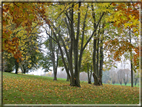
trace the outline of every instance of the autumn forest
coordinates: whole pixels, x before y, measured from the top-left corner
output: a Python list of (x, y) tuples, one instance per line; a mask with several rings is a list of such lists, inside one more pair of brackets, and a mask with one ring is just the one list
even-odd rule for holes
[[(140, 2), (115, 3), (117, 2), (104, 3), (71, 2), (50, 2), (40, 3), (12, 2), (14, 3), (3, 2), (2, 7), (2, 48), (3, 58), (2, 62), (3, 68), (3, 103), (7, 104), (6, 102), (14, 104), (36, 104), (40, 103), (45, 104), (118, 104), (132, 104), (138, 104), (139, 98), (139, 92), (138, 87), (133, 87), (134, 80), (134, 76), (137, 72), (137, 78), (140, 74), (140, 35), (139, 31), (140, 21)], [(111, 70), (113, 68), (117, 68), (117, 64), (123, 60), (121, 59), (128, 60), (130, 64), (129, 68), (130, 80), (131, 86), (115, 86), (104, 84), (102, 79), (104, 72)], [(41, 67), (46, 72), (50, 72), (52, 67), (53, 78), (45, 78), (27, 75), (31, 70), (33, 71)], [(127, 93), (127, 91), (121, 93), (125, 94), (122, 99), (120, 95), (117, 99), (113, 93), (109, 93), (105, 90), (110, 90), (116, 94), (120, 92), (114, 88), (118, 88), (130, 90), (131, 94)], [(58, 68), (63, 68), (67, 76), (67, 81), (63, 80), (57, 78)], [(44, 100), (40, 102), (36, 93), (41, 94), (50, 99), (56, 96), (57, 102), (53, 100), (48, 102)], [(82, 83), (80, 75), (81, 72), (87, 72), (87, 82)], [(21, 101), (15, 98), (16, 94), (14, 90), (20, 91), (21, 95)], [(111, 102), (107, 99), (103, 99), (100, 97), (107, 93), (110, 98)], [(117, 77), (125, 75), (123, 76), (128, 79), (127, 75), (125, 74), (126, 70), (123, 70), (120, 76), (117, 72)], [(69, 89), (73, 93), (68, 93), (66, 89)], [(36, 96), (37, 100), (30, 97), (31, 96)], [(27, 94), (28, 91), (34, 94), (33, 95)], [(38, 84), (40, 88), (36, 87), (34, 84)], [(67, 101), (62, 96), (69, 98)], [(87, 91), (93, 94), (85, 94)], [(82, 94), (79, 91), (83, 93), (82, 97), (78, 97)], [(122, 80), (126, 83), (126, 78)], [(26, 93), (29, 98), (31, 99), (26, 98)], [(21, 81), (24, 86), (20, 85)], [(86, 86), (88, 90), (84, 90)], [(15, 100), (11, 99), (7, 100), (14, 97)], [(13, 69), (16, 72), (12, 73)], [(46, 48), (46, 51), (42, 48)], [(18, 72), (20, 68), (21, 72)], [(48, 81), (48, 86), (46, 82), (46, 81)]]

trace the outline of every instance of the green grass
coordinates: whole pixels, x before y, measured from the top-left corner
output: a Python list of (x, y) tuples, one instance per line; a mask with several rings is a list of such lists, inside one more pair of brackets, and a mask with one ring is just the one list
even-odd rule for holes
[(105, 84), (102, 86), (94, 86), (93, 84), (89, 84), (85, 82), (81, 82), (81, 88), (75, 87), (73, 87), (69, 85), (70, 83), (64, 79), (58, 79), (58, 81), (53, 81), (53, 77), (37, 76), (29, 75), (25, 75), (17, 74), (19, 75), (8, 73), (3, 73), (3, 104), (139, 104), (139, 89), (138, 87), (134, 87), (132, 88), (129, 86), (111, 85)]
[[(127, 83), (126, 85), (124, 84), (122, 84), (122, 86), (131, 86), (131, 83)], [(133, 88), (134, 87), (140, 87), (137, 82), (136, 86), (133, 84)], [(119, 83), (114, 83), (116, 84), (111, 84), (114, 85), (121, 85)]]

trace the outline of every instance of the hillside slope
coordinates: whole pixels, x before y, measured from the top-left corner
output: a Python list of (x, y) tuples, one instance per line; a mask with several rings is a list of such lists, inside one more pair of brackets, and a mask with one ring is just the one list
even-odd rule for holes
[(18, 74), (19, 75), (8, 73), (3, 73), (3, 103), (6, 104), (70, 104), (119, 104), (138, 104), (139, 102), (139, 89), (138, 87), (134, 87), (132, 88), (128, 86), (106, 85), (106, 84), (102, 86), (94, 86), (93, 84), (89, 84), (84, 82), (81, 82), (81, 88), (75, 87), (70, 86), (68, 82), (64, 80), (53, 81), (52, 78), (41, 76), (24, 75)]

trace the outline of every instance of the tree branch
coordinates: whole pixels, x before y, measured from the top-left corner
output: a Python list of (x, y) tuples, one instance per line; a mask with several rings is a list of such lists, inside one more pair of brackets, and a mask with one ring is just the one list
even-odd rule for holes
[[(99, 19), (99, 20), (92, 34), (88, 40), (87, 41), (82, 50), (83, 51), (87, 45), (88, 44), (95, 33), (99, 24), (100, 24), (101, 20), (105, 13), (106, 12), (103, 12)], [(111, 3), (110, 4), (107, 8), (110, 7)]]

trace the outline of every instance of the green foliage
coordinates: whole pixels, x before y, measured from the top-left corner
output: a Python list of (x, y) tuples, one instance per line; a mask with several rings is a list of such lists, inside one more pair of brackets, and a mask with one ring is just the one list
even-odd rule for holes
[(7, 57), (10, 55), (8, 54), (3, 56), (5, 56), (5, 58), (3, 60), (4, 64), (3, 62), (3, 67), (5, 68), (3, 68), (5, 72), (12, 72), (14, 70), (15, 64), (15, 58), (13, 57), (9, 57), (11, 58)]
[(64, 66), (63, 63), (61, 56), (59, 56), (58, 65), (59, 67), (63, 67)]
[(50, 78), (41, 76), (21, 75), (19, 74), (17, 75), (9, 73), (3, 73), (3, 104), (138, 104), (139, 102), (139, 89), (140, 88), (136, 87), (131, 88), (130, 86), (111, 85), (105, 84), (102, 86), (94, 86), (93, 84), (89, 84), (84, 82), (81, 82), (81, 88), (69, 86), (69, 82), (62, 80), (58, 79), (58, 81), (53, 81), (51, 77)]
[(42, 53), (39, 57), (39, 66), (43, 68), (41, 69), (44, 69), (44, 72), (48, 72), (51, 71), (50, 67), (52, 67), (52, 64), (49, 56), (48, 55), (44, 56)]

